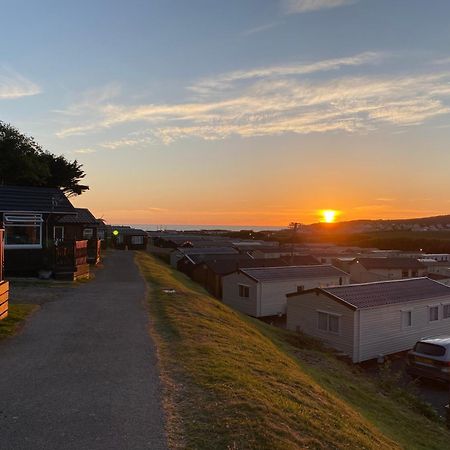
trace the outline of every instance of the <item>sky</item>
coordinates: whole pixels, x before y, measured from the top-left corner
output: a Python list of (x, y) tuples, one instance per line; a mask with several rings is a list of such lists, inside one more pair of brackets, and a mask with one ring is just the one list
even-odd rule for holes
[(285, 226), (291, 222), (316, 223), (320, 209), (338, 209), (340, 220), (431, 216), (450, 213), (450, 139), (450, 2), (446, 0), (113, 0), (17, 0), (0, 2), (2, 14), (0, 64), (0, 119), (33, 136), (47, 150), (83, 164), (90, 191), (72, 200), (75, 205), (88, 208), (111, 223)]

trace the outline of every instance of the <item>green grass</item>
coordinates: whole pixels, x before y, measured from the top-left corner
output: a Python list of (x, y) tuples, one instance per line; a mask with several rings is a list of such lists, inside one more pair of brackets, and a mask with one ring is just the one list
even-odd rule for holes
[[(305, 448), (328, 449), (448, 449), (450, 436), (441, 423), (429, 419), (419, 413), (415, 403), (409, 397), (386, 392), (356, 369), (337, 359), (314, 340), (291, 332), (280, 330), (239, 314), (213, 298), (183, 275), (147, 254), (139, 252), (136, 257), (149, 286), (149, 305), (152, 321), (152, 333), (156, 341), (164, 384), (168, 434), (172, 448), (208, 449), (292, 449)], [(163, 294), (163, 288), (174, 288), (177, 294)]]
[(25, 304), (21, 304), (11, 305), (10, 303), (8, 317), (0, 321), (0, 340), (4, 339), (8, 337), (12, 336), (18, 332), (25, 319), (33, 312), (38, 309), (38, 305)]

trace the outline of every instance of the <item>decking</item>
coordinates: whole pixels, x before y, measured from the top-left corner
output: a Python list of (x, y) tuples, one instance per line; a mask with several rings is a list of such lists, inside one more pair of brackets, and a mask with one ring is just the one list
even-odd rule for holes
[(0, 229), (0, 320), (5, 319), (8, 315), (9, 283), (3, 279), (4, 275), (4, 231)]
[(54, 262), (54, 275), (55, 279), (73, 281), (85, 278), (89, 278), (88, 247), (88, 240), (81, 240), (79, 241), (65, 241), (59, 244), (55, 247)]

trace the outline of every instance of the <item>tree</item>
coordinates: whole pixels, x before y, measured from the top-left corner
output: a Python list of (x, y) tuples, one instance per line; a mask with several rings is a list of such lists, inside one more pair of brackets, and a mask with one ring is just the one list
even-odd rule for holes
[(79, 195), (90, 188), (86, 185), (82, 185), (81, 181), (85, 176), (82, 165), (76, 161), (69, 161), (63, 156), (57, 156), (43, 149), (34, 139), (21, 133), (18, 129), (11, 125), (0, 121), (0, 184), (11, 185), (53, 187), (61, 188), (68, 196)]

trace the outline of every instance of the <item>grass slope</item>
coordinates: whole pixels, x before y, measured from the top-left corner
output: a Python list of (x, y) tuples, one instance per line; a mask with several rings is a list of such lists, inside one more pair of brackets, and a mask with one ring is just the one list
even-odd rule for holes
[(8, 317), (0, 321), (0, 340), (12, 336), (18, 332), (23, 322), (32, 312), (38, 308), (38, 305), (24, 304), (11, 305), (10, 303)]
[[(181, 274), (147, 254), (139, 252), (136, 257), (149, 286), (149, 304), (152, 320), (152, 331), (157, 344), (162, 373), (166, 388), (166, 409), (168, 413), (168, 434), (172, 448), (211, 449), (291, 449), (306, 448), (329, 449), (339, 448), (356, 449), (441, 449), (448, 448), (450, 435), (442, 426), (411, 410), (410, 405), (402, 399), (391, 398), (355, 370), (322, 349), (314, 341), (303, 338), (296, 334), (274, 328), (235, 312), (211, 297)], [(163, 288), (174, 288), (177, 294), (165, 294)]]

